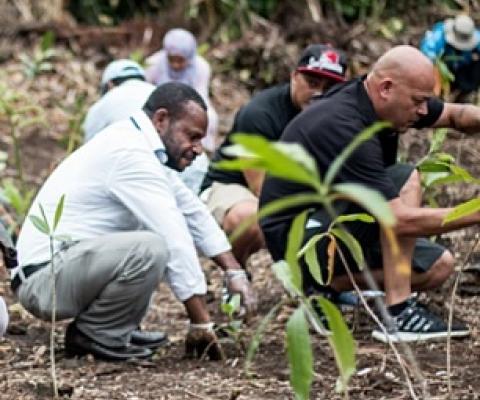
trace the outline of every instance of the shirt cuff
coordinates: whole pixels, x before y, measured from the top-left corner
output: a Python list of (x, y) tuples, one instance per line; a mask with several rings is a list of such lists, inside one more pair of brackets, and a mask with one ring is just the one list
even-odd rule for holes
[(201, 251), (203, 255), (210, 258), (231, 250), (231, 246), (223, 231), (221, 235), (217, 234), (212, 234), (205, 237), (201, 241), (196, 241), (195, 245), (196, 245), (197, 249)]

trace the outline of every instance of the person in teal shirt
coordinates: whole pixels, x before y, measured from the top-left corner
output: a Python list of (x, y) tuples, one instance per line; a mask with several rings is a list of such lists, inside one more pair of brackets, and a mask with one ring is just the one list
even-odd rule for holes
[(452, 89), (458, 91), (460, 95), (466, 95), (477, 90), (480, 86), (480, 31), (476, 28), (473, 20), (468, 15), (458, 15), (457, 17), (436, 23), (431, 30), (426, 32), (420, 44), (420, 50), (429, 58), (434, 62), (438, 58), (445, 62), (450, 71), (454, 76), (454, 80), (452, 83)]

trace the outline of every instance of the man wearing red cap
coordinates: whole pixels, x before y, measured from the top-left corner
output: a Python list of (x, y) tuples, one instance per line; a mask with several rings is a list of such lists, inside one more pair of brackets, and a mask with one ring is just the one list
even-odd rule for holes
[[(315, 44), (307, 47), (302, 54), (295, 70), (291, 73), (290, 82), (278, 85), (260, 92), (236, 114), (233, 127), (223, 143), (214, 155), (212, 161), (217, 162), (228, 157), (222, 151), (231, 144), (231, 135), (238, 132), (260, 135), (272, 141), (278, 140), (287, 124), (304, 108), (310, 103), (312, 97), (320, 95), (333, 85), (345, 81), (346, 64), (345, 55), (340, 51), (328, 45)], [(256, 213), (258, 208), (258, 198), (264, 177), (261, 171), (248, 170), (243, 172), (218, 170), (210, 166), (201, 188), (201, 196), (217, 221), (227, 234), (231, 234), (242, 221)], [(235, 256), (245, 265), (249, 256), (265, 246), (263, 235), (258, 225), (254, 224), (239, 238), (232, 245)]]

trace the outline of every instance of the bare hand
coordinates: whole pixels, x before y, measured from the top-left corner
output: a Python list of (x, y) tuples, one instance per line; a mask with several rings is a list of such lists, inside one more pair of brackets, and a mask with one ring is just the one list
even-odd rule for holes
[(186, 357), (204, 359), (207, 355), (210, 360), (223, 360), (225, 357), (217, 337), (213, 328), (213, 323), (205, 323), (201, 324), (191, 324), (185, 340)]

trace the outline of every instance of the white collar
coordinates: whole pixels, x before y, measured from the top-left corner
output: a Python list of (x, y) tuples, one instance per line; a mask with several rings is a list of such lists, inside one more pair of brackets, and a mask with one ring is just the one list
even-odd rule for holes
[(148, 116), (144, 111), (138, 111), (130, 116), (130, 119), (133, 125), (142, 133), (143, 133), (146, 140), (150, 147), (162, 164), (166, 164), (168, 157), (164, 144), (160, 137), (151, 120)]

